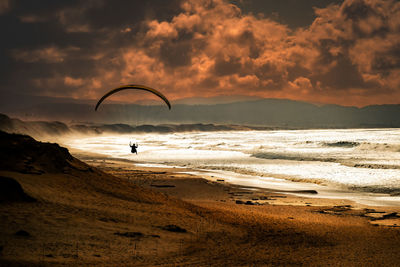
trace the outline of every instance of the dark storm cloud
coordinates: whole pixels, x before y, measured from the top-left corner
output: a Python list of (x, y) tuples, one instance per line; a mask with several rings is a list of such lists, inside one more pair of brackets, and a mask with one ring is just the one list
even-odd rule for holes
[(182, 42), (184, 41), (181, 41), (177, 42), (172, 42), (166, 43), (162, 46), (160, 48), (160, 59), (166, 66), (174, 68), (174, 67), (187, 66), (191, 64), (191, 53), (192, 49), (190, 41)]
[(235, 56), (227, 58), (222, 57), (224, 56), (218, 56), (220, 57), (216, 57), (215, 62), (214, 68), (215, 70), (215, 74), (218, 76), (222, 76), (229, 75), (242, 72), (242, 65), (240, 62), (240, 57), (235, 57)]
[(16, 87), (25, 82), (25, 87), (32, 88), (31, 86), (26, 86), (30, 79), (51, 75), (54, 73), (54, 63), (66, 55), (63, 51), (67, 46), (74, 46), (81, 45), (90, 39), (83, 36), (70, 35), (66, 33), (63, 26), (57, 17), (58, 12), (70, 6), (76, 5), (77, 1), (10, 1), (10, 9), (0, 17), (0, 28), (2, 33), (1, 54), (0, 68), (1, 76), (0, 82), (11, 87)]
[(341, 56), (334, 59), (336, 63), (328, 72), (324, 73), (319, 73), (312, 77), (312, 80), (321, 81), (321, 86), (328, 86), (336, 90), (340, 90), (347, 91), (347, 89), (356, 88), (367, 88), (372, 86), (375, 84), (368, 85), (368, 83), (364, 81), (361, 75), (356, 66), (352, 64), (348, 57)]
[(83, 17), (94, 29), (105, 28), (119, 28), (122, 26), (134, 26), (146, 19), (156, 18), (160, 20), (169, 20), (180, 11), (180, 1), (176, 0), (167, 1), (163, 0), (142, 1), (108, 0), (100, 4), (87, 9), (84, 13)]
[[(120, 53), (120, 48), (136, 42), (136, 35), (141, 26), (141, 22), (147, 19), (158, 18), (167, 19), (173, 16), (172, 12), (179, 9), (178, 1), (124, 1), (61, 1), (45, 0), (39, 1), (17, 0), (0, 2), (0, 29), (2, 33), (2, 41), (0, 45), (0, 82), (1, 90), (18, 91), (26, 93), (42, 93), (58, 95), (66, 94), (70, 96), (76, 90), (80, 90), (79, 85), (88, 85), (88, 80), (95, 87), (100, 87), (100, 82), (96, 77), (105, 73), (109, 65), (117, 66), (121, 64), (118, 60)], [(106, 66), (99, 71), (98, 65)], [(70, 88), (67, 90), (61, 90), (66, 86)], [(74, 89), (69, 85), (75, 85)]]
[(0, 44), (1, 90), (16, 90), (27, 93), (69, 97), (96, 98), (107, 88), (123, 83), (140, 83), (163, 89), (172, 98), (229, 94), (253, 95), (361, 105), (374, 102), (384, 103), (397, 98), (400, 81), (400, 5), (398, 1), (386, 0), (306, 1), (283, 0), (277, 1), (243, 0), (238, 2), (221, 0), (141, 1), (0, 1), (0, 25), (5, 41)]
[(308, 27), (313, 22), (316, 16), (312, 7), (323, 8), (333, 4), (341, 4), (343, 0), (284, 0), (275, 1), (255, 0), (237, 0), (230, 2), (240, 6), (244, 13), (262, 14), (263, 16), (271, 18), (287, 25), (292, 28), (303, 27)]
[[(317, 51), (314, 63), (310, 69), (313, 69), (314, 79), (320, 82), (325, 90), (334, 89), (351, 89), (358, 90), (364, 96), (379, 94), (389, 94), (399, 87), (399, 67), (395, 65), (398, 58), (398, 49), (400, 43), (399, 26), (400, 5), (398, 1), (358, 0), (345, 1), (341, 6), (332, 6), (316, 11), (318, 17), (310, 27), (300, 35), (308, 39), (307, 43)], [(387, 73), (380, 72), (376, 62), (386, 62), (382, 65), (391, 65), (387, 68), (383, 67)]]

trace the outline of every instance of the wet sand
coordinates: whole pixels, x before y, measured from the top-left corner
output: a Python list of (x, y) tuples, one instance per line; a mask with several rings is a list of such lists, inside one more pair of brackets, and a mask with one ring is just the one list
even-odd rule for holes
[[(251, 206), (263, 206), (270, 205), (277, 206), (322, 207), (317, 212), (336, 215), (351, 214), (368, 218), (370, 223), (374, 225), (386, 225), (392, 227), (400, 227), (400, 207), (392, 206), (374, 206), (362, 204), (346, 199), (318, 198), (318, 192), (313, 190), (295, 190), (291, 189), (286, 192), (278, 191), (270, 189), (255, 187), (246, 187), (225, 182), (225, 180), (216, 176), (210, 176), (208, 172), (195, 171), (189, 168), (151, 167), (136, 166), (133, 162), (126, 160), (118, 160), (105, 157), (99, 158), (89, 158), (86, 160), (90, 165), (95, 166), (112, 175), (125, 179), (139, 186), (160, 192), (186, 201), (195, 203), (202, 202), (218, 202)], [(394, 213), (399, 213), (399, 216), (395, 215), (387, 216)]]
[(4, 202), (0, 204), (0, 265), (40, 266), (44, 265), (155, 266), (271, 266), (277, 265), (292, 266), (304, 265), (319, 266), (395, 266), (400, 264), (400, 234), (398, 208), (361, 206), (346, 200), (335, 200), (301, 197), (265, 190), (250, 190), (228, 184), (223, 181), (212, 181), (170, 168), (152, 168), (138, 167), (130, 162), (76, 154), (89, 165), (76, 160), (68, 167), (59, 172), (44, 169), (42, 173), (21, 169), (0, 171), (0, 176), (13, 178), (20, 183), (25, 193), (34, 198), (36, 202)]

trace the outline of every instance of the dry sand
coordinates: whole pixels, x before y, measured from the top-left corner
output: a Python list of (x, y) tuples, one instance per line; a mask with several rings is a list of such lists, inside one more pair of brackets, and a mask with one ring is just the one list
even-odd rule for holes
[(12, 200), (0, 202), (0, 265), (41, 266), (45, 265), (164, 266), (300, 266), (400, 266), (400, 237), (399, 218), (395, 213), (400, 209), (387, 207), (362, 207), (345, 200), (310, 199), (280, 194), (266, 190), (244, 190), (221, 181), (211, 181), (172, 169), (139, 168), (128, 162), (82, 156), (90, 166), (75, 159), (68, 160), (68, 164), (58, 170), (48, 166), (53, 159), (42, 155), (40, 160), (30, 159), (14, 160), (15, 168), (3, 164), (0, 175), (18, 181), (25, 193), (37, 201)]

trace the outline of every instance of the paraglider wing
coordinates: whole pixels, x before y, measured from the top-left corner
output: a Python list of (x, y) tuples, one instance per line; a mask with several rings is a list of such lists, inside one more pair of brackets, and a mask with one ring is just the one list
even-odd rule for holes
[(123, 90), (130, 89), (142, 90), (150, 92), (156, 95), (162, 99), (167, 105), (169, 109), (171, 109), (171, 105), (167, 98), (161, 93), (155, 89), (146, 86), (140, 85), (126, 85), (113, 89), (107, 93), (103, 96), (101, 98), (96, 105), (95, 110), (96, 111), (101, 103), (108, 97), (113, 94)]

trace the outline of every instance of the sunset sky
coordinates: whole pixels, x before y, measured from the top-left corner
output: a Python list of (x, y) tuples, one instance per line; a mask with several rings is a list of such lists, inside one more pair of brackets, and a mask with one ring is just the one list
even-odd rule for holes
[(207, 97), (232, 95), (255, 96), (270, 98), (284, 98), (319, 103), (362, 106), (372, 104), (400, 104), (400, 2), (393, 0), (268, 0), (239, 0), (235, 1), (213, 0), (162, 0), (140, 1), (108, 0), (56, 0), (0, 0), (0, 25), (2, 35), (0, 45), (0, 90), (3, 95), (14, 93), (25, 95), (88, 99), (97, 99), (107, 90), (120, 85), (129, 83), (142, 84), (159, 89), (171, 100), (189, 97)]

